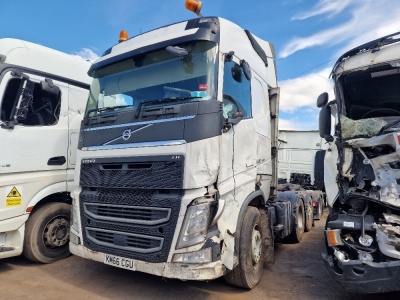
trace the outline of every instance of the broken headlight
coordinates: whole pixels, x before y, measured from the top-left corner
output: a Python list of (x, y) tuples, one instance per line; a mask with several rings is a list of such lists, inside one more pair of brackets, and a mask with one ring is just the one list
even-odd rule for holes
[(210, 203), (201, 203), (201, 204), (189, 206), (187, 210), (176, 248), (178, 249), (195, 245), (199, 243), (204, 242), (207, 232), (209, 222), (210, 214)]

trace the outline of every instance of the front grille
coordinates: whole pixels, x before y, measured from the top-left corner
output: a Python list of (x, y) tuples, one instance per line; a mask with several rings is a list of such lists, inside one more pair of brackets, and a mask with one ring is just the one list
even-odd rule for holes
[(158, 208), (154, 207), (148, 208), (144, 207), (121, 205), (110, 204), (88, 203), (84, 203), (84, 210), (86, 214), (95, 219), (107, 221), (112, 221), (130, 223), (134, 224), (155, 225), (163, 223), (169, 220), (171, 212), (171, 208)]
[(83, 229), (83, 242), (86, 247), (94, 251), (136, 259), (148, 262), (166, 262), (169, 253), (179, 213), (181, 201), (183, 195), (182, 191), (119, 189), (106, 189), (84, 188), (80, 194), (80, 202), (81, 218)]
[(110, 248), (114, 248), (122, 250), (131, 251), (141, 253), (150, 253), (158, 251), (162, 249), (164, 239), (159, 237), (153, 237), (135, 234), (123, 233), (117, 233), (112, 231), (86, 227), (86, 235), (89, 240), (94, 243), (100, 245)]
[(121, 158), (116, 161), (112, 161), (109, 159), (97, 159), (92, 163), (81, 163), (80, 185), (84, 187), (120, 188), (143, 189), (181, 189), (183, 185), (183, 171), (184, 165), (183, 156), (178, 156), (180, 159), (173, 159), (173, 156), (164, 156), (154, 158), (150, 157), (145, 160), (136, 158)]

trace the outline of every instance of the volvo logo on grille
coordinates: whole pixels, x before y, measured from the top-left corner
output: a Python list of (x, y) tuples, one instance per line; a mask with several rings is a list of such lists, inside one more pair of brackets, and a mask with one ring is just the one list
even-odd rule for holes
[(124, 131), (122, 135), (122, 137), (124, 140), (128, 140), (131, 136), (131, 131), (132, 130), (128, 129)]

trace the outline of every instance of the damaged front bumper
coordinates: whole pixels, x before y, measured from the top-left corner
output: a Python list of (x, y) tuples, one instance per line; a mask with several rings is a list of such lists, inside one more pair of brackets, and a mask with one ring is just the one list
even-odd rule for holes
[(342, 262), (340, 267), (335, 266), (333, 262), (333, 258), (325, 253), (323, 253), (322, 257), (329, 272), (333, 277), (337, 284), (346, 291), (354, 293), (380, 293), (400, 290), (400, 261), (380, 262), (381, 263), (373, 262), (363, 262), (360, 260), (351, 260)]
[[(143, 272), (167, 278), (186, 280), (196, 280), (200, 281), (216, 279), (224, 275), (227, 270), (221, 260), (213, 262), (201, 264), (175, 263), (170, 262), (160, 263), (150, 263), (142, 261), (130, 259), (126, 259), (130, 263), (126, 263), (124, 267), (121, 263), (121, 259), (118, 263), (111, 265), (118, 267), (135, 271)], [(90, 250), (81, 245), (77, 245), (73, 243), (70, 243), (70, 249), (71, 253), (82, 257), (88, 259), (107, 264), (107, 254)]]

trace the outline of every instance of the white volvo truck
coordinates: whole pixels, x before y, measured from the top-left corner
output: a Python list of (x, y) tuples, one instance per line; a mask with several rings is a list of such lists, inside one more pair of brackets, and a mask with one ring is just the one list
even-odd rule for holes
[(153, 30), (123, 41), (109, 49), (90, 68), (89, 75), (93, 77), (89, 99), (79, 138), (75, 181), (80, 186), (73, 194), (70, 249), (73, 254), (117, 267), (183, 280), (209, 280), (223, 276), (229, 284), (252, 289), (260, 280), (264, 262), (273, 260), (274, 240), (285, 237), (298, 242), (304, 233), (305, 208), (302, 200), (289, 197), (281, 201), (276, 198), (277, 175), (278, 111), (279, 89), (277, 85), (273, 46), (227, 20), (216, 17), (200, 17)]
[(24, 254), (29, 259), (38, 262), (48, 263), (67, 256), (69, 252), (68, 246), (69, 238), (70, 192), (73, 188), (73, 180), (77, 145), (80, 124), (86, 104), (90, 79), (87, 75), (90, 63), (67, 54), (25, 41), (13, 39), (0, 39), (0, 205), (0, 259)]
[[(400, 290), (400, 65), (400, 32), (367, 43), (349, 51), (342, 55), (333, 68), (332, 74), (336, 99), (328, 102), (328, 96), (325, 92), (318, 98), (317, 105), (321, 107), (320, 118), (320, 134), (331, 144), (325, 155), (325, 185), (330, 212), (326, 227), (327, 253), (323, 254), (326, 265), (336, 281), (345, 289), (353, 292), (372, 293)], [(331, 115), (335, 116), (334, 133), (331, 129)]]

